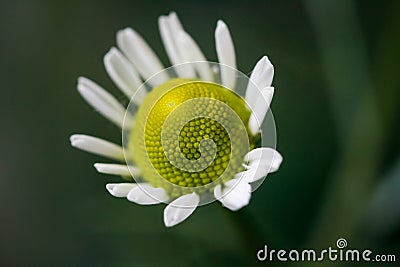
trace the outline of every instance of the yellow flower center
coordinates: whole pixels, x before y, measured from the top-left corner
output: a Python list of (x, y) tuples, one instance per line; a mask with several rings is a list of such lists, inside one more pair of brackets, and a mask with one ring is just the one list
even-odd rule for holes
[(247, 125), (250, 116), (250, 112), (242, 98), (230, 90), (216, 84), (201, 81), (178, 79), (173, 79), (155, 88), (148, 94), (136, 113), (136, 120), (129, 137), (128, 150), (132, 159), (141, 171), (142, 179), (156, 187), (163, 187), (172, 197), (196, 190), (211, 190), (219, 180), (224, 182), (233, 178), (236, 173), (242, 171), (243, 156), (255, 146), (255, 137), (250, 134)]

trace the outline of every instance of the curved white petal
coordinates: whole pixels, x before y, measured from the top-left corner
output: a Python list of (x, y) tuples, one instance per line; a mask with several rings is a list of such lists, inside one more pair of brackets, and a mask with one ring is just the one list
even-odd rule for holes
[(147, 43), (137, 32), (130, 28), (126, 28), (117, 32), (117, 42), (118, 46), (127, 57), (132, 63), (138, 71), (142, 77), (146, 80), (156, 73), (161, 73), (156, 76), (149, 81), (154, 87), (166, 82), (169, 78), (167, 72), (160, 72), (165, 69), (159, 59), (154, 52)]
[(95, 163), (94, 166), (98, 172), (105, 174), (118, 175), (124, 176), (139, 175), (140, 171), (138, 167), (130, 166), (129, 168), (127, 165), (117, 164), (99, 163)]
[(223, 206), (233, 211), (239, 210), (241, 208), (245, 206), (249, 203), (251, 196), (251, 187), (246, 181), (242, 181), (238, 179), (232, 179), (225, 183), (223, 189), (221, 185), (217, 185), (214, 189), (214, 194), (215, 198), (221, 202)]
[(125, 112), (125, 108), (110, 94), (98, 85), (92, 81), (81, 76), (78, 80), (78, 84), (77, 88), (82, 97), (94, 108), (105, 117), (114, 123), (122, 128), (124, 119)]
[(178, 66), (173, 66), (178, 75), (182, 78), (193, 78), (196, 76), (192, 65), (190, 64), (178, 65), (185, 62), (182, 52), (182, 48), (178, 40), (179, 33), (184, 30), (175, 12), (171, 12), (168, 16), (160, 16), (158, 21), (161, 37), (168, 56), (172, 64)]
[(201, 50), (191, 36), (182, 30), (178, 35), (178, 41), (180, 44), (183, 57), (185, 62), (193, 62), (195, 70), (196, 70), (202, 80), (207, 81), (213, 81), (212, 71), (204, 55)]
[(133, 66), (128, 60), (119, 50), (114, 47), (112, 47), (106, 54), (103, 59), (105, 67), (107, 72), (114, 82), (129, 99), (138, 87), (142, 84), (139, 76)]
[(118, 160), (124, 161), (124, 156), (122, 147), (108, 141), (95, 137), (87, 135), (79, 134), (75, 134), (70, 137), (70, 141), (72, 146), (85, 151), (95, 154)]
[(179, 61), (179, 56), (171, 33), (169, 27), (169, 18), (166, 16), (160, 16), (158, 20), (159, 29), (162, 40), (163, 43), (170, 61), (172, 65), (179, 64), (180, 60)]
[(190, 194), (184, 195), (178, 198), (169, 204), (164, 210), (164, 222), (167, 227), (171, 227), (183, 221), (191, 215), (194, 211), (198, 205), (200, 200), (198, 195), (195, 192)]
[(172, 36), (172, 39), (176, 48), (176, 51), (178, 55), (178, 59), (177, 66), (174, 67), (175, 70), (181, 78), (195, 78), (196, 76), (195, 70), (193, 64), (181, 64), (188, 62), (185, 58), (184, 55), (184, 51), (185, 47), (179, 41), (179, 34), (184, 31), (184, 29), (178, 17), (175, 12), (171, 12), (168, 17), (168, 23), (170, 32)]
[(224, 86), (228, 88), (233, 90), (235, 86), (236, 80), (236, 76), (235, 78), (236, 73), (234, 69), (236, 69), (236, 59), (234, 47), (232, 39), (228, 28), (225, 23), (221, 20), (219, 20), (216, 27), (215, 36), (216, 48), (219, 64), (226, 65), (232, 67), (233, 69), (227, 67), (221, 66), (221, 81)]
[(266, 87), (261, 90), (261, 97), (257, 97), (252, 113), (249, 119), (249, 126), (250, 130), (253, 135), (257, 134), (260, 130), (260, 128), (266, 115), (274, 94), (274, 87)]
[(151, 186), (148, 184), (141, 184), (131, 190), (127, 196), (127, 199), (132, 202), (142, 205), (149, 205), (158, 204), (164, 202), (168, 200), (168, 196), (166, 194), (165, 190), (162, 188), (155, 188)]
[(274, 149), (269, 147), (261, 147), (252, 150), (246, 154), (244, 158), (245, 166), (248, 168), (261, 164), (264, 165), (270, 165), (271, 167), (271, 172), (276, 171), (279, 167), (279, 166), (283, 159), (280, 153)]
[(253, 110), (260, 93), (259, 91), (266, 87), (270, 87), (272, 83), (274, 72), (273, 66), (267, 56), (263, 56), (257, 63), (254, 68), (250, 77), (250, 80), (247, 86), (246, 91), (245, 100)]
[[(114, 82), (129, 99), (132, 97), (142, 83), (141, 79), (131, 63), (114, 47), (104, 56), (104, 64), (107, 72)], [(146, 95), (144, 90), (140, 90), (136, 95), (134, 101), (137, 103), (141, 103)]]
[(131, 190), (138, 186), (134, 183), (108, 183), (106, 186), (106, 188), (110, 194), (116, 197), (126, 197)]
[(247, 170), (239, 173), (235, 175), (235, 178), (240, 179), (247, 182), (254, 182), (266, 176), (270, 173), (274, 172), (278, 170), (283, 160), (283, 158), (279, 152), (271, 148), (258, 148), (251, 151), (246, 155), (244, 160), (248, 162), (248, 164), (244, 164), (244, 166)]

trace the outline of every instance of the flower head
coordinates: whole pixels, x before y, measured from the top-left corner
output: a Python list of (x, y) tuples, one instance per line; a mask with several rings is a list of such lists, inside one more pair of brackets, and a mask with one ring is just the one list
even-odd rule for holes
[[(250, 78), (236, 70), (235, 51), (230, 33), (224, 22), (219, 21), (214, 35), (219, 63), (208, 62), (196, 43), (183, 28), (174, 12), (159, 18), (160, 34), (169, 58), (173, 66), (165, 69), (153, 51), (137, 32), (129, 28), (119, 31), (117, 35), (118, 48), (111, 48), (104, 58), (105, 68), (112, 79), (130, 101), (126, 109), (111, 95), (95, 83), (83, 77), (78, 79), (78, 91), (86, 101), (105, 117), (122, 129), (122, 146), (89, 135), (71, 135), (71, 146), (119, 161), (119, 164), (95, 163), (95, 168), (102, 173), (122, 176), (128, 182), (120, 183), (110, 183), (105, 186), (110, 194), (116, 197), (123, 197), (134, 203), (145, 205), (168, 203), (164, 211), (164, 222), (166, 226), (173, 226), (183, 221), (200, 205), (218, 200), (227, 208), (235, 211), (248, 204), (252, 193), (268, 174), (277, 170), (283, 159), (275, 149), (275, 131), (272, 115), (268, 112), (274, 89), (271, 85), (274, 71), (269, 59), (265, 56), (256, 64)], [(261, 131), (262, 123), (269, 124), (266, 131)]]

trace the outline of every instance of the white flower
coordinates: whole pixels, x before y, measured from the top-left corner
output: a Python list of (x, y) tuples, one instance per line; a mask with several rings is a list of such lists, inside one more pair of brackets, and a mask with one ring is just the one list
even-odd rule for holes
[[(104, 57), (105, 70), (136, 109), (132, 111), (124, 107), (110, 94), (91, 80), (82, 77), (78, 78), (78, 91), (87, 102), (101, 114), (128, 134), (128, 141), (123, 147), (93, 136), (77, 134), (71, 136), (71, 146), (118, 161), (120, 164), (97, 163), (93, 166), (101, 173), (121, 176), (129, 181), (122, 183), (109, 183), (105, 187), (112, 196), (126, 198), (132, 202), (143, 205), (169, 203), (164, 211), (164, 223), (168, 228), (181, 222), (193, 213), (197, 206), (209, 202), (208, 197), (218, 200), (228, 209), (235, 211), (247, 205), (250, 201), (252, 189), (251, 184), (264, 178), (268, 173), (277, 171), (282, 161), (282, 156), (272, 147), (257, 147), (257, 139), (261, 134), (260, 127), (266, 116), (274, 91), (272, 84), (274, 69), (267, 56), (262, 57), (255, 66), (245, 91), (244, 103), (237, 94), (238, 80), (234, 47), (229, 30), (223, 21), (218, 21), (215, 33), (215, 43), (219, 64), (209, 63), (196, 43), (184, 29), (175, 13), (173, 12), (168, 15), (159, 17), (159, 26), (161, 37), (176, 76), (171, 76), (171, 68), (167, 71), (153, 51), (140, 35), (129, 27), (117, 33), (117, 48), (113, 47)], [(175, 144), (178, 150), (165, 149), (175, 140), (165, 140), (158, 125), (161, 120), (165, 125), (169, 119), (174, 127), (187, 116), (192, 116), (193, 120), (180, 124)], [(165, 106), (159, 107), (159, 100), (169, 96), (170, 110), (165, 111)], [(190, 96), (188, 100), (180, 100), (182, 93)], [(229, 111), (239, 114), (230, 116)], [(203, 101), (207, 102), (190, 102), (189, 100)], [(243, 133), (247, 140), (242, 141)], [(232, 124), (234, 118), (239, 121)]]

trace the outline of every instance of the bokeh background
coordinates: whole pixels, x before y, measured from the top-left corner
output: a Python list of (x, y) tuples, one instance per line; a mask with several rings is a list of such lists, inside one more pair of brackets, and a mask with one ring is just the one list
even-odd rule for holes
[[(317, 248), (334, 247), (338, 237), (346, 238), (350, 248), (371, 249), (374, 253), (395, 254), (400, 262), (400, 155), (399, 128), (400, 72), (400, 1), (374, 1), (328, 0), (282, 1), (274, 0), (252, 1), (102, 1), (0, 0), (0, 77), (1, 83), (0, 178), (0, 266), (243, 266), (262, 265), (285, 266), (310, 266), (310, 263), (257, 262), (256, 254), (265, 244), (274, 249)], [(274, 83), (276, 91), (272, 106), (277, 125), (278, 148), (285, 158), (280, 171), (271, 175), (253, 195), (250, 205), (235, 213), (226, 210), (217, 203), (200, 208), (185, 222), (171, 229), (165, 228), (162, 221), (163, 205), (143, 207), (109, 196), (104, 185), (119, 178), (96, 173), (93, 163), (105, 160), (69, 147), (69, 136), (74, 133), (93, 134), (119, 143), (121, 136), (117, 128), (104, 119), (85, 103), (76, 90), (77, 76), (85, 75), (107, 88), (120, 99), (124, 99), (104, 70), (102, 57), (115, 42), (115, 33), (129, 25), (141, 33), (159, 55), (165, 65), (169, 65), (157, 30), (157, 16), (176, 10), (188, 32), (193, 36), (210, 60), (216, 60), (214, 45), (214, 29), (218, 18), (224, 19), (229, 26), (236, 46), (238, 68), (247, 74), (262, 55), (268, 55), (274, 64), (276, 73)], [(354, 266), (337, 261), (334, 266)]]

